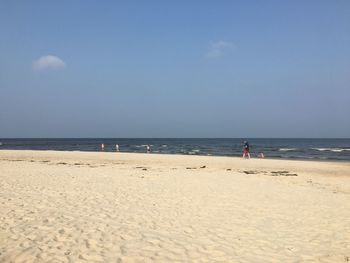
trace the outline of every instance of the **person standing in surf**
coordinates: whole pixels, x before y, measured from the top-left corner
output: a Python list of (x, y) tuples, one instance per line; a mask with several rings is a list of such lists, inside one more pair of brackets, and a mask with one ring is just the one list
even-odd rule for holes
[(244, 141), (243, 150), (243, 156), (242, 156), (243, 158), (248, 157), (246, 158), (250, 159), (250, 150), (249, 143), (246, 141)]

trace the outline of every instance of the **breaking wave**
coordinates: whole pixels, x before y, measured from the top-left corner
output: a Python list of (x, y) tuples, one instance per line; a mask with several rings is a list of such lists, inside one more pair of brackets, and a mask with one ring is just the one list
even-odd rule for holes
[(322, 151), (326, 151), (337, 152), (350, 151), (350, 148), (312, 148), (313, 150)]
[(279, 151), (295, 151), (298, 149), (296, 148), (280, 148)]

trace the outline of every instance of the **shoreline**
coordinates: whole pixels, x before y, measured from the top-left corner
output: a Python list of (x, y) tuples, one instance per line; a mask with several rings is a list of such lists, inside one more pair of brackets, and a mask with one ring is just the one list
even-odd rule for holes
[[(240, 159), (244, 159), (241, 156), (217, 155), (186, 154), (174, 153), (165, 153), (153, 152), (149, 153), (143, 152), (136, 152), (118, 151), (120, 152), (112, 151), (101, 151), (79, 150), (49, 150), (51, 149), (46, 150), (42, 149), (38, 150), (28, 149), (0, 149), (0, 153), (2, 151), (16, 151), (20, 152), (22, 151), (45, 152), (65, 152), (70, 153), (68, 152), (83, 153), (95, 153), (126, 154), (138, 154), (155, 155), (178, 156), (184, 156), (212, 157)], [(338, 159), (333, 159), (311, 158), (289, 158), (269, 157), (265, 157), (263, 158), (255, 157), (251, 157), (251, 160), (269, 160), (292, 161), (301, 161), (314, 162), (344, 163), (349, 163), (350, 165), (350, 160)]]

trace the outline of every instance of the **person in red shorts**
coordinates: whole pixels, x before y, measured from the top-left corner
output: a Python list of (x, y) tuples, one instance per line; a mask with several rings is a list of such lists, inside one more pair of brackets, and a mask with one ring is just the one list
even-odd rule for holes
[(250, 159), (249, 144), (247, 141), (244, 141), (243, 152), (243, 158), (248, 157), (246, 158)]

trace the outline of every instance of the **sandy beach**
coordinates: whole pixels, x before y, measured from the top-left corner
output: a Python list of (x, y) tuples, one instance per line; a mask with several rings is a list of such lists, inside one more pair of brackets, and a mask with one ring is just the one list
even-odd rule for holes
[(219, 157), (118, 153), (31, 151), (18, 151), (2, 150), (0, 156), (0, 262), (201, 262), (350, 262), (350, 162), (323, 162), (257, 159), (245, 160), (239, 158)]

